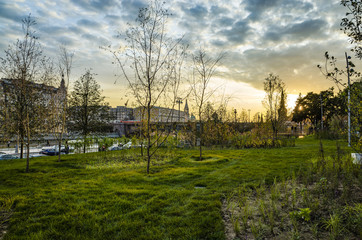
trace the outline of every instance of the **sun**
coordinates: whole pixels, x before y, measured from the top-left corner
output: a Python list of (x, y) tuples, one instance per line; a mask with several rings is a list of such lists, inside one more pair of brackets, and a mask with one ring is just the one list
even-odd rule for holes
[(300, 95), (294, 94), (288, 94), (287, 101), (287, 108), (290, 109), (294, 109), (296, 105), (296, 102), (299, 96)]

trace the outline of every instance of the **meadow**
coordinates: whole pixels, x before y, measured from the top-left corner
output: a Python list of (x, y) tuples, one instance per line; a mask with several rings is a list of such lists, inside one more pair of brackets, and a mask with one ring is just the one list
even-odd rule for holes
[[(320, 142), (312, 137), (297, 139), (294, 147), (262, 149), (204, 149), (204, 161), (199, 161), (197, 149), (161, 149), (152, 162), (150, 175), (146, 175), (146, 162), (141, 158), (139, 149), (62, 156), (62, 161), (57, 163), (57, 157), (31, 158), (30, 173), (25, 173), (25, 160), (0, 161), (0, 239), (170, 239), (228, 239), (248, 237), (252, 239), (276, 236), (273, 229), (268, 233), (267, 223), (260, 224), (259, 235), (252, 235), (252, 219), (258, 217), (251, 214), (247, 217), (245, 229), (242, 230), (242, 214), (239, 214), (245, 206), (241, 206), (231, 212), (230, 208), (241, 200), (240, 193), (247, 197), (247, 201), (258, 202), (256, 191), (261, 188), (272, 189), (279, 182), (289, 186), (295, 184), (299, 177), (312, 172), (308, 167), (321, 156)], [(336, 141), (323, 140), (323, 159), (331, 159), (336, 156)], [(356, 179), (361, 182), (360, 168), (352, 170), (357, 172)], [(348, 153), (345, 143), (341, 143), (341, 151)], [(232, 215), (237, 216), (238, 222), (231, 221)], [(263, 197), (272, 194), (267, 189)], [(355, 233), (358, 238), (358, 228)], [(289, 232), (294, 233), (292, 227)]]

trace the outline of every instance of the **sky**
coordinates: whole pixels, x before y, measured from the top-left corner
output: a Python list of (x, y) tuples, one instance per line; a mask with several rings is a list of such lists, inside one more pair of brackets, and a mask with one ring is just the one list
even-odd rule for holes
[[(286, 83), (288, 95), (288, 107), (291, 108), (299, 93), (304, 94), (311, 91), (318, 92), (334, 85), (322, 75), (316, 65), (324, 63), (324, 54), (327, 50), (338, 59), (343, 67), (344, 59), (344, 52), (349, 52), (352, 47), (339, 25), (341, 20), (345, 15), (346, 10), (338, 0), (242, 0), (235, 1), (207, 0), (166, 0), (166, 6), (171, 14), (168, 23), (168, 35), (177, 37), (184, 34), (184, 40), (190, 45), (189, 49), (191, 53), (202, 45), (210, 55), (222, 52), (226, 54), (211, 85), (213, 87), (219, 87), (230, 99), (228, 105), (229, 109), (251, 109), (251, 115), (263, 111), (262, 101), (264, 97), (263, 82), (270, 72), (277, 75)], [(123, 106), (128, 99), (132, 103), (132, 97), (127, 91), (127, 84), (119, 69), (112, 63), (112, 56), (99, 47), (106, 46), (118, 47), (124, 43), (118, 36), (128, 29), (128, 23), (133, 24), (137, 16), (139, 8), (148, 5), (146, 0), (54, 0), (50, 1), (32, 0), (0, 0), (0, 56), (4, 56), (4, 50), (17, 39), (22, 37), (21, 19), (30, 14), (37, 20), (36, 33), (44, 50), (44, 54), (55, 59), (60, 45), (64, 45), (75, 55), (71, 79), (74, 83), (88, 68), (97, 74), (96, 79), (100, 84), (104, 95), (111, 106)], [(188, 101), (192, 108), (192, 99)]]

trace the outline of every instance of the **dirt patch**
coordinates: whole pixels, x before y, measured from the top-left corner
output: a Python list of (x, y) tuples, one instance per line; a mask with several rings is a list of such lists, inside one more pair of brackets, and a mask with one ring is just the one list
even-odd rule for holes
[[(328, 187), (332, 184), (322, 179), (321, 183), (316, 183), (308, 185), (295, 181), (284, 181), (280, 183), (275, 183), (271, 186), (260, 186), (255, 189), (245, 188), (238, 189), (238, 191), (231, 193), (222, 200), (222, 216), (225, 228), (225, 237), (227, 240), (242, 239), (339, 239), (346, 237), (345, 239), (358, 240), (361, 236), (360, 225), (362, 209), (362, 199), (359, 193), (361, 189), (356, 185), (351, 183), (348, 197), (343, 198), (343, 194), (348, 194), (341, 184), (333, 193)], [(332, 197), (328, 192), (336, 195)], [(352, 194), (357, 191), (359, 194)]]
[(233, 226), (231, 218), (231, 215), (229, 211), (228, 210), (228, 204), (226, 200), (224, 198), (222, 201), (222, 215), (223, 221), (225, 228), (225, 236), (226, 240), (231, 240), (235, 239), (236, 235), (234, 229), (233, 231)]

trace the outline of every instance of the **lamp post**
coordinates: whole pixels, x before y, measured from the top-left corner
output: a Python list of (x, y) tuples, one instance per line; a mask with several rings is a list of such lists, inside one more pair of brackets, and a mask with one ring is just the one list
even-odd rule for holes
[(251, 109), (248, 109), (249, 113), (249, 124), (251, 122), (250, 115), (250, 113)]

